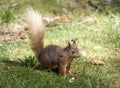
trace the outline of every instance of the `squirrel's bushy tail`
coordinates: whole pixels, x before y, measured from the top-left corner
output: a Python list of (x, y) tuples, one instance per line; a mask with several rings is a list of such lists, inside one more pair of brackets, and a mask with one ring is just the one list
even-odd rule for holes
[(34, 51), (37, 58), (38, 58), (38, 57), (42, 51), (44, 47), (44, 33), (45, 29), (43, 21), (41, 14), (37, 11), (31, 8), (30, 8), (26, 10), (26, 15), (25, 19), (27, 24), (27, 27), (29, 31), (29, 38), (31, 43), (31, 47), (33, 51)]

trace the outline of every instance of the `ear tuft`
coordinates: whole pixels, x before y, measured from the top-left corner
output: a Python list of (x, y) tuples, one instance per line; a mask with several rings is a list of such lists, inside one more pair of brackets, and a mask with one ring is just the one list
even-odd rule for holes
[(70, 40), (75, 44), (77, 43), (75, 42), (79, 39), (76, 38), (74, 38)]
[(69, 41), (67, 41), (67, 48), (70, 49), (71, 45)]

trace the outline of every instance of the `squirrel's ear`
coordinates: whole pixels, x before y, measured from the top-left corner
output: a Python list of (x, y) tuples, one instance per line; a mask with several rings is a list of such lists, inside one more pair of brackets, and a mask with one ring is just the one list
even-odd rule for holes
[(75, 44), (76, 44), (76, 40), (79, 40), (77, 38), (73, 38), (71, 41)]
[(67, 48), (70, 49), (71, 45), (69, 41), (67, 41)]

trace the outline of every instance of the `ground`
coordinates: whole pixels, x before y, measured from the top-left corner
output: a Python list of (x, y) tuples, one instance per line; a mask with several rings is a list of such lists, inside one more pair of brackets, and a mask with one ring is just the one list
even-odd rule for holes
[[(21, 1), (16, 0), (12, 1), (6, 0), (1, 0), (0, 13), (0, 71), (0, 87), (3, 88), (48, 88), (46, 87), (53, 88), (120, 88), (120, 12), (119, 7), (116, 3), (115, 5), (109, 4), (104, 5), (106, 6), (99, 5), (101, 6), (100, 10), (96, 9), (85, 2), (77, 3), (73, 1), (65, 0), (66, 1), (60, 0), (50, 0), (52, 1), (46, 0), (35, 0), (37, 1), (29, 0), (19, 0)], [(75, 58), (72, 63), (71, 68), (71, 72), (73, 73), (74, 81), (70, 83), (70, 75), (68, 75), (66, 79), (59, 75), (52, 72), (44, 71), (40, 71), (38, 68), (40, 64), (35, 57), (30, 47), (28, 38), (26, 34), (27, 31), (25, 29), (26, 25), (24, 21), (24, 14), (27, 7), (31, 7), (36, 9), (40, 12), (45, 20), (46, 24), (45, 42), (45, 46), (52, 44), (60, 45), (63, 48), (66, 44), (66, 40), (76, 37), (78, 38), (77, 45), (80, 50), (81, 54), (81, 58)], [(54, 19), (53, 23), (50, 19)], [(94, 2), (95, 5), (98, 2)]]

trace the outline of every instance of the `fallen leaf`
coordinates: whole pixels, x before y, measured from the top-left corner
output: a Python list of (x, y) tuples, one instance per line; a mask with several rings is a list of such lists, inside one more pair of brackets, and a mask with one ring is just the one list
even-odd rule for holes
[(104, 65), (106, 64), (102, 61), (97, 59), (93, 59), (92, 61), (91, 59), (91, 63), (94, 65)]

